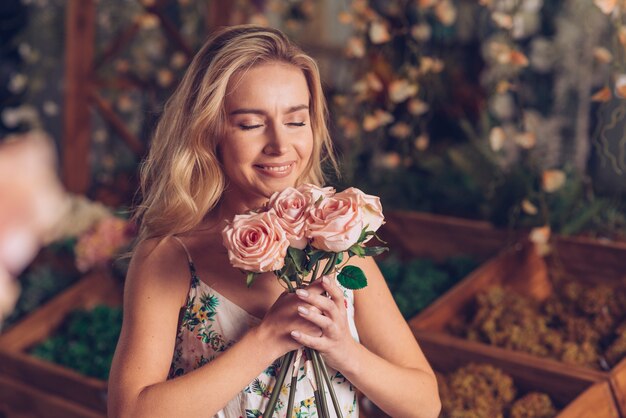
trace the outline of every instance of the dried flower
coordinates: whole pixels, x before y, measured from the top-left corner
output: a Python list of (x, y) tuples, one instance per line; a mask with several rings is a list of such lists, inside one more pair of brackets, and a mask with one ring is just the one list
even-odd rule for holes
[(347, 41), (346, 51), (346, 55), (350, 58), (363, 58), (366, 52), (364, 43), (362, 38), (358, 37), (352, 37)]
[(388, 92), (390, 100), (395, 103), (400, 103), (416, 95), (418, 91), (418, 86), (415, 84), (411, 84), (408, 80), (404, 79), (395, 80), (390, 83)]
[(506, 139), (506, 135), (502, 127), (496, 126), (491, 129), (489, 136), (489, 142), (492, 150), (497, 152), (497, 151), (501, 150), (503, 146)]
[(420, 42), (425, 42), (430, 39), (432, 34), (432, 30), (431, 26), (425, 23), (421, 23), (412, 26), (410, 32), (412, 37), (416, 40)]
[(612, 97), (611, 90), (607, 87), (606, 86), (591, 96), (591, 100), (595, 102), (608, 102), (611, 98)]
[(604, 13), (608, 15), (612, 13), (616, 7), (617, 3), (617, 0), (593, 0), (594, 4)]
[(434, 6), (436, 18), (445, 26), (450, 26), (456, 21), (457, 15), (457, 11), (456, 9), (450, 0), (441, 0)]
[(523, 212), (529, 215), (535, 215), (538, 213), (538, 209), (530, 200), (526, 199), (524, 199), (521, 204), (521, 205)]
[(543, 190), (549, 193), (552, 193), (560, 189), (564, 184), (566, 179), (566, 175), (562, 170), (554, 169), (546, 170), (542, 173), (542, 186)]
[(374, 114), (366, 115), (363, 121), (363, 129), (368, 132), (374, 131), (375, 129), (393, 122), (394, 118), (390, 113), (380, 109), (376, 109)]
[(155, 29), (159, 27), (160, 23), (158, 16), (152, 13), (143, 13), (137, 17), (137, 22), (142, 29), (150, 30), (148, 29)]
[(396, 123), (391, 127), (389, 131), (390, 135), (394, 137), (399, 139), (403, 139), (407, 137), (411, 134), (411, 126), (404, 122), (400, 122)]
[(595, 49), (594, 47), (593, 55), (595, 59), (599, 62), (603, 64), (607, 64), (613, 61), (613, 56), (611, 52), (606, 48), (602, 47), (596, 47)]
[(549, 242), (551, 234), (551, 229), (549, 225), (546, 225), (541, 227), (536, 227), (531, 230), (529, 236), (530, 241), (535, 244), (535, 248), (538, 254), (542, 256), (548, 254), (550, 250)]
[(491, 19), (495, 22), (497, 26), (501, 27), (501, 28), (509, 30), (513, 28), (513, 19), (511, 15), (505, 13), (499, 12), (496, 11), (491, 14)]
[(616, 96), (622, 98), (626, 98), (626, 74), (620, 74), (616, 77), (615, 86), (615, 92)]
[(534, 147), (536, 143), (536, 136), (534, 132), (520, 132), (515, 135), (515, 142), (521, 147), (525, 149), (530, 149)]
[(374, 45), (385, 43), (391, 40), (391, 36), (386, 25), (381, 21), (375, 21), (371, 23), (369, 31), (369, 36), (371, 41)]
[(424, 151), (428, 148), (430, 140), (428, 135), (424, 134), (422, 134), (417, 137), (414, 142), (415, 148), (420, 151)]
[(351, 24), (352, 23), (354, 19), (352, 14), (348, 12), (344, 11), (343, 11), (339, 13), (338, 18), (339, 22), (345, 25)]
[(416, 116), (420, 116), (426, 113), (429, 109), (429, 105), (425, 102), (419, 99), (415, 98), (408, 101), (408, 110), (410, 114)]

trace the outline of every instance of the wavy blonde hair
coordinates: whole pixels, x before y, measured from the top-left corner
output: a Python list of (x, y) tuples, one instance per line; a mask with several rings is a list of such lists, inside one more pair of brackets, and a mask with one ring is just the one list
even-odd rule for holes
[(211, 37), (195, 56), (180, 84), (165, 106), (164, 112), (157, 126), (148, 155), (140, 169), (140, 188), (142, 199), (135, 212), (135, 218), (140, 225), (139, 239), (164, 236), (188, 231), (199, 225), (206, 214), (216, 207), (228, 183), (218, 157), (217, 149), (226, 121), (224, 101), (229, 81), (234, 74), (268, 62), (278, 62), (290, 64), (301, 69), (306, 79), (310, 94), (310, 117), (314, 140), (313, 151), (303, 175), (297, 182), (307, 182), (319, 185), (325, 181), (321, 163), (327, 161), (337, 174), (338, 170), (327, 126), (327, 107), (316, 62), (295, 45), (279, 30), (251, 25), (244, 25), (225, 28)]

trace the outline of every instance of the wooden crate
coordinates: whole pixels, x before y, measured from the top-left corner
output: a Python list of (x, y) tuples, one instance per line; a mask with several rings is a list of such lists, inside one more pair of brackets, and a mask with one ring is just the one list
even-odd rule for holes
[(51, 395), (27, 385), (0, 376), (0, 416), (8, 418), (36, 418), (46, 417), (55, 418), (59, 417), (68, 418), (105, 418), (106, 414), (89, 409), (59, 397)]
[(572, 382), (583, 381), (608, 382), (622, 416), (626, 414), (626, 359), (621, 362), (608, 373), (579, 366), (567, 365), (553, 359), (541, 358), (522, 352), (517, 352), (478, 342), (468, 341), (449, 334), (446, 329), (456, 318), (465, 316), (477, 294), (493, 285), (500, 285), (517, 292), (540, 300), (552, 293), (549, 274), (559, 274), (590, 283), (615, 282), (626, 275), (626, 245), (622, 243), (603, 243), (583, 238), (557, 238), (553, 246), (553, 254), (546, 258), (540, 257), (531, 242), (522, 242), (502, 252), (499, 256), (484, 264), (454, 288), (408, 322), (420, 344), (431, 352), (434, 360), (449, 347), (456, 347), (467, 356), (484, 356), (494, 362), (511, 362), (521, 369), (528, 368), (548, 371), (553, 374), (555, 386), (566, 387)]
[(479, 260), (484, 260), (496, 254), (506, 247), (515, 243), (519, 240), (520, 233), (515, 231), (498, 229), (488, 222), (463, 219), (426, 213), (410, 211), (385, 211), (386, 223), (380, 230), (381, 237), (388, 242), (391, 250), (397, 250), (410, 257), (424, 257), (439, 263), (447, 258), (463, 254), (472, 256)]
[(42, 405), (63, 403), (70, 408), (78, 411), (79, 415), (68, 414), (67, 416), (106, 416), (106, 398), (107, 382), (98, 379), (87, 377), (65, 367), (33, 357), (26, 352), (29, 348), (51, 336), (71, 311), (80, 308), (91, 308), (99, 304), (107, 304), (111, 306), (120, 306), (122, 298), (122, 284), (105, 272), (95, 272), (83, 278), (77, 283), (25, 318), (0, 337), (0, 392), (23, 394), (8, 398), (14, 399), (14, 404), (8, 399), (0, 398), (0, 404), (5, 403), (7, 410), (16, 409), (22, 411), (29, 405), (23, 402), (24, 396), (32, 396), (33, 416), (47, 416), (37, 413)]
[[(545, 367), (531, 363), (522, 363), (506, 357), (494, 357), (479, 350), (467, 350), (464, 341), (457, 340), (449, 341), (440, 334), (436, 334), (431, 338), (423, 338), (423, 335), (417, 335), (421, 346), (433, 369), (444, 374), (452, 372), (470, 363), (486, 363), (498, 368), (513, 378), (519, 397), (528, 392), (536, 391), (548, 394), (559, 411), (558, 418), (621, 418), (608, 381), (598, 380), (598, 376), (591, 375), (577, 371), (568, 372), (565, 379), (560, 367), (556, 368)], [(367, 408), (366, 404), (366, 418), (382, 418), (388, 416), (376, 408)]]

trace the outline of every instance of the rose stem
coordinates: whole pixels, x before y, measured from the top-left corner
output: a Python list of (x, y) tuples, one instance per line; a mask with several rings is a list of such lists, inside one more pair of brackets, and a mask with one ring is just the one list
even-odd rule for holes
[(338, 418), (343, 418), (342, 414), (336, 394), (333, 386), (326, 366), (323, 358), (320, 353), (314, 350), (313, 353), (316, 357), (317, 361), (321, 368), (321, 371), (328, 387), (333, 404), (336, 414)]
[(275, 407), (286, 375), (294, 355), (295, 351), (290, 351), (289, 353), (285, 354), (282, 358), (281, 368), (279, 374), (276, 379), (275, 385), (270, 396), (267, 407), (262, 416), (270, 418), (273, 416)]
[(333, 254), (329, 260), (328, 264), (325, 267), (321, 275), (322, 276), (324, 276), (328, 274), (332, 269), (335, 265), (338, 255), (338, 253), (333, 253)]
[(307, 357), (312, 360), (315, 378), (317, 385), (317, 390), (319, 394), (319, 403), (317, 403), (317, 398), (316, 400), (318, 412), (319, 415), (324, 418), (329, 417), (329, 413), (325, 395), (324, 386), (324, 381), (321, 375), (320, 369), (315, 357), (313, 349), (307, 348)]
[(319, 266), (319, 262), (318, 260), (315, 264), (312, 274), (310, 283), (314, 282), (316, 279), (317, 273)]
[(287, 409), (287, 413), (286, 417), (289, 418), (292, 416), (293, 407), (297, 385), (297, 380), (298, 376), (299, 366), (294, 364), (294, 369), (292, 375), (290, 387), (289, 392), (288, 404)]

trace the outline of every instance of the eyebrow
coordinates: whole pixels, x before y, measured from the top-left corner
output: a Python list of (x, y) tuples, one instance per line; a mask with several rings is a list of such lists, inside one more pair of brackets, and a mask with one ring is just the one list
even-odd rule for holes
[[(253, 114), (264, 115), (267, 113), (262, 110), (258, 109), (241, 108), (243, 109), (237, 109), (231, 112), (230, 111), (230, 115), (246, 114)], [(302, 104), (302, 105), (293, 106), (287, 109), (286, 114), (293, 113), (305, 109), (308, 110), (310, 106)]]

